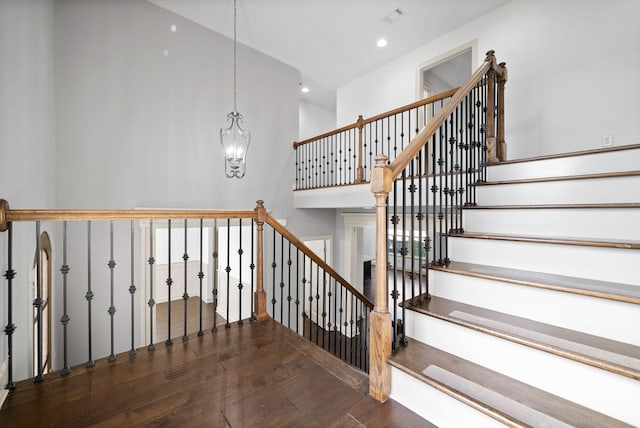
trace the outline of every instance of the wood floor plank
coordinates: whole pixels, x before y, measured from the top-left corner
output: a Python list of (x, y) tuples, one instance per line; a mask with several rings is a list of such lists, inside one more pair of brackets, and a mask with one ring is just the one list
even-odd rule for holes
[[(390, 360), (391, 364), (401, 370), (445, 393), (510, 426), (536, 426), (536, 424), (524, 423), (522, 414), (517, 413), (517, 406), (509, 406), (509, 401), (574, 426), (628, 427), (629, 425), (528, 385), (486, 368), (415, 340), (411, 340), (408, 346), (402, 348)], [(482, 396), (471, 396), (468, 391), (447, 383), (441, 378), (434, 378), (429, 375), (432, 366), (462, 377), (477, 386), (505, 398), (506, 405), (502, 406), (491, 405), (484, 401)], [(509, 407), (516, 407), (513, 411), (509, 411)]]
[(636, 304), (640, 304), (640, 287), (633, 285), (566, 276), (507, 268), (454, 261), (445, 266), (435, 265), (429, 266), (432, 270), (511, 283), (528, 286), (589, 296)]
[(415, 311), (530, 347), (571, 359), (635, 379), (640, 379), (640, 347), (584, 333), (505, 314), (439, 297), (433, 296), (428, 299), (416, 299), (415, 303), (408, 301), (404, 303), (407, 309)]
[[(378, 403), (367, 395), (368, 377), (275, 322), (270, 320), (259, 323), (234, 324), (228, 329), (223, 328), (169, 347), (159, 343), (153, 353), (142, 347), (132, 359), (127, 353), (118, 354), (116, 361), (98, 360), (93, 368), (73, 367), (70, 376), (61, 377), (56, 373), (49, 374), (42, 383), (34, 384), (29, 380), (19, 382), (0, 410), (0, 427), (66, 426), (196, 426), (236, 427), (253, 426), (317, 427), (334, 426), (383, 426), (387, 427), (432, 426), (426, 421), (397, 403)], [(364, 407), (368, 409), (366, 415), (358, 411)], [(409, 425), (397, 421), (409, 421)]]

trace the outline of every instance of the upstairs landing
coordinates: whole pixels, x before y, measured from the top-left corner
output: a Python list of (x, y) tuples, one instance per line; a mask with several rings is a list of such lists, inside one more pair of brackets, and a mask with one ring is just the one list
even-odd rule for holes
[(148, 426), (283, 427), (287, 426), (318, 427), (433, 427), (428, 422), (392, 400), (380, 404), (367, 395), (369, 378), (274, 321), (269, 320), (262, 323), (233, 324), (230, 329), (220, 328), (215, 334), (207, 331), (203, 337), (192, 336), (185, 344), (175, 339), (173, 347), (157, 344), (154, 353), (140, 347), (135, 358), (130, 358), (128, 353), (119, 354), (115, 362), (109, 363), (104, 359), (97, 361), (94, 368), (74, 367), (69, 376), (63, 378), (57, 373), (50, 373), (42, 383), (35, 384), (28, 380), (20, 382), (5, 402), (0, 412), (0, 427), (60, 426)]

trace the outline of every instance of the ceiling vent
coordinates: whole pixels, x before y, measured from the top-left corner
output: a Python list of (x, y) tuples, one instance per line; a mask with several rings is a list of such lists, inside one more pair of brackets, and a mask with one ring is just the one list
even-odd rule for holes
[(382, 21), (386, 23), (391, 24), (395, 22), (399, 19), (401, 18), (404, 13), (403, 11), (398, 8), (396, 8), (384, 17), (383, 16)]

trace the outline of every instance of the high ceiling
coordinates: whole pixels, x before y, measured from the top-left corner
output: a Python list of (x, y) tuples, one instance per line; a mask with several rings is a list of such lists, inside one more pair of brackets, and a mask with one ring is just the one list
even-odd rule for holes
[[(478, 17), (504, 4), (510, 0), (237, 0), (237, 41), (262, 52), (300, 70), (302, 83), (311, 89), (309, 93), (300, 95), (304, 100), (335, 109), (335, 94), (338, 87)], [(147, 0), (153, 3), (228, 37), (233, 38), (233, 0)], [(382, 37), (387, 38), (388, 46), (379, 49), (375, 42)]]

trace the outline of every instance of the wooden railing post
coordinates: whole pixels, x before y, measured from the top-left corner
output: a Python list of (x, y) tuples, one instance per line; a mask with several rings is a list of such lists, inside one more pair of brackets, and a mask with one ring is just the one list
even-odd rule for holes
[(498, 94), (497, 92), (498, 100), (497, 99), (498, 106), (497, 129), (497, 158), (501, 161), (505, 161), (507, 157), (507, 150), (505, 138), (505, 127), (504, 104), (504, 89), (507, 78), (507, 74), (506, 63), (503, 62), (498, 65), (502, 69), (502, 73), (499, 77), (498, 82)]
[[(487, 161), (490, 163), (498, 162), (496, 146), (495, 121), (495, 89), (496, 73), (492, 66), (487, 73), (487, 82), (486, 121), (486, 127), (485, 131), (487, 147)], [(487, 52), (487, 56), (486, 61), (495, 62), (494, 51), (493, 50)]]
[(356, 122), (358, 130), (358, 164), (356, 172), (356, 183), (363, 183), (364, 179), (363, 160), (363, 155), (364, 157), (363, 150), (363, 118), (360, 114)]
[(391, 369), (387, 361), (391, 354), (392, 331), (391, 316), (388, 310), (387, 293), (387, 254), (386, 217), (387, 198), (392, 188), (392, 179), (391, 170), (387, 163), (387, 156), (381, 155), (376, 158), (376, 164), (371, 173), (371, 190), (376, 200), (376, 257), (375, 280), (375, 294), (374, 309), (371, 314), (370, 325), (370, 372), (369, 393), (374, 399), (383, 402), (389, 398), (391, 387)]
[(8, 202), (4, 199), (0, 199), (0, 232), (3, 232), (7, 230), (8, 226), (6, 214), (6, 211), (9, 210), (9, 206)]
[(257, 252), (256, 275), (255, 308), (254, 318), (258, 321), (263, 321), (269, 319), (269, 315), (267, 312), (267, 304), (266, 293), (264, 290), (264, 253), (263, 226), (267, 217), (267, 213), (262, 200), (258, 200), (255, 210), (257, 214), (256, 222), (257, 230)]

